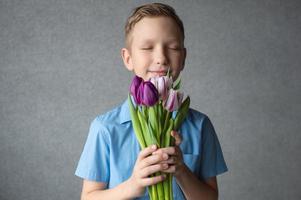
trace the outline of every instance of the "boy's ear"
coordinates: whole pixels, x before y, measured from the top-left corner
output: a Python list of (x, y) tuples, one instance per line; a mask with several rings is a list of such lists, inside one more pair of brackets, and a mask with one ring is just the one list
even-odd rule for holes
[(121, 56), (123, 60), (125, 66), (129, 71), (133, 71), (133, 67), (131, 58), (130, 51), (126, 48), (122, 48), (121, 51)]

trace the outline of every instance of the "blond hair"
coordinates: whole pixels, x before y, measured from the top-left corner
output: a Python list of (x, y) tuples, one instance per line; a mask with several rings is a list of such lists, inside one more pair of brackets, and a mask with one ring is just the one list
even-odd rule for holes
[(153, 17), (164, 16), (172, 18), (175, 21), (179, 28), (182, 35), (183, 42), (185, 37), (183, 23), (172, 7), (166, 4), (160, 3), (151, 3), (149, 4), (142, 5), (140, 6), (135, 8), (132, 13), (128, 18), (125, 25), (125, 44), (127, 48), (129, 48), (131, 42), (130, 38), (130, 34), (136, 24), (145, 17)]

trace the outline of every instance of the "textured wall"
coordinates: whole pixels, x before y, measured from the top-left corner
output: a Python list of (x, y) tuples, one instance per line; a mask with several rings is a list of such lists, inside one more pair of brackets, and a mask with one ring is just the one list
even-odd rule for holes
[[(120, 50), (123, 46), (123, 28), (125, 20), (132, 8), (145, 1), (41, 0), (0, 0), (0, 188), (0, 200), (80, 199), (81, 180), (73, 175), (87, 135), (90, 122), (95, 116), (112, 108), (125, 100), (132, 74), (124, 68), (120, 55)], [(183, 20), (186, 30), (186, 44), (188, 52), (185, 69), (182, 75), (183, 87), (184, 91), (191, 96), (193, 107), (207, 114), (211, 119), (215, 127), (221, 143), (229, 172), (218, 177), (220, 193), (220, 199), (232, 200), (301, 199), (300, 159), (301, 139), (300, 133), (301, 127), (301, 2), (297, 0), (254, 0), (234, 1), (210, 0), (188, 1), (163, 1), (173, 6)]]

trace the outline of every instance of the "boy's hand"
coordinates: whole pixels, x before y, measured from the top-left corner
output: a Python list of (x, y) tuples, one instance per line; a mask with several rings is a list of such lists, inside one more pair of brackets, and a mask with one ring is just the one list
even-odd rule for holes
[(146, 148), (140, 152), (136, 161), (133, 171), (132, 175), (129, 179), (131, 189), (132, 187), (133, 196), (136, 197), (142, 196), (145, 192), (145, 187), (156, 184), (157, 183), (162, 181), (166, 178), (165, 175), (162, 175), (150, 177), (148, 176), (157, 172), (162, 171), (168, 168), (168, 164), (166, 163), (162, 163), (163, 161), (167, 161), (168, 159), (168, 154), (164, 153), (158, 154), (151, 154), (157, 150), (156, 144)]
[(160, 163), (168, 164), (169, 166), (168, 168), (163, 170), (162, 172), (171, 173), (173, 173), (175, 177), (177, 177), (185, 167), (185, 162), (184, 164), (183, 159), (182, 152), (179, 146), (181, 144), (182, 140), (182, 139), (178, 132), (174, 131), (171, 131), (171, 135), (175, 138), (175, 146), (163, 148), (161, 148), (152, 153), (154, 155), (160, 155), (165, 154), (165, 153), (169, 155), (169, 159), (163, 161)]

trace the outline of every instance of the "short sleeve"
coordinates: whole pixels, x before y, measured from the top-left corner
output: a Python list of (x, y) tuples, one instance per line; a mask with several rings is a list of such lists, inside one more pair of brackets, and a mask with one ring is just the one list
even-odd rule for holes
[(202, 126), (202, 137), (201, 158), (201, 172), (200, 176), (205, 179), (216, 176), (217, 175), (225, 172), (229, 170), (228, 169), (225, 162), (220, 144), (213, 126), (209, 118), (206, 116), (204, 119)]
[(109, 150), (108, 139), (104, 128), (99, 118), (95, 118), (91, 124), (86, 142), (75, 172), (75, 175), (88, 180), (99, 182), (108, 182), (110, 173), (109, 159), (109, 155), (110, 151)]

